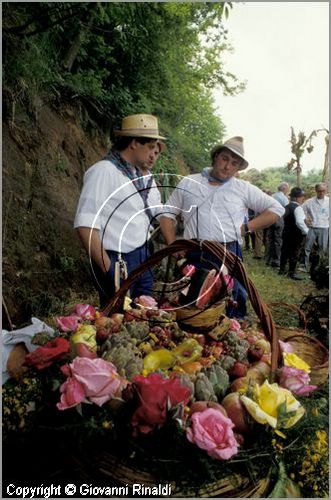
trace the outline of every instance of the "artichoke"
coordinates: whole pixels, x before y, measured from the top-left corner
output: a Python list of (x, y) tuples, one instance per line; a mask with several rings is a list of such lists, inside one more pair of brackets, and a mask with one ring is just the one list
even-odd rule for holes
[(218, 363), (214, 363), (213, 365), (203, 371), (212, 385), (214, 392), (219, 401), (224, 397), (229, 386), (229, 375)]
[(201, 372), (197, 374), (194, 386), (194, 395), (196, 400), (205, 401), (212, 401), (217, 402), (217, 398), (214, 391), (212, 384), (208, 378), (204, 373)]

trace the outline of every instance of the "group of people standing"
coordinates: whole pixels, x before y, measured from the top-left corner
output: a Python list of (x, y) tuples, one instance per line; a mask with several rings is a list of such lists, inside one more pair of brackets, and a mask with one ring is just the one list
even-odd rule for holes
[[(248, 163), (245, 157), (242, 137), (234, 137), (214, 147), (211, 152), (211, 165), (203, 168), (200, 173), (183, 177), (174, 189), (166, 203), (162, 204), (159, 190), (151, 172), (159, 154), (163, 152), (166, 138), (160, 135), (157, 118), (151, 115), (137, 114), (123, 118), (121, 130), (114, 131), (115, 139), (109, 154), (86, 171), (76, 214), (74, 225), (90, 259), (91, 267), (100, 297), (100, 306), (104, 306), (129, 273), (139, 266), (150, 254), (148, 243), (156, 218), (166, 243), (171, 244), (176, 238), (176, 225), (179, 216), (183, 222), (183, 238), (190, 239), (218, 241), (242, 260), (242, 228), (247, 233), (252, 233), (279, 223), (285, 212), (285, 208), (276, 197), (270, 196), (248, 182), (238, 178), (239, 172), (247, 168)], [(130, 290), (131, 299), (143, 295), (153, 295), (153, 277), (151, 269), (138, 278)], [(229, 316), (243, 318), (246, 314), (246, 290), (236, 281), (233, 294), (238, 306), (233, 310), (228, 312)], [(187, 254), (187, 260), (198, 267), (202, 265), (201, 255)], [(248, 208), (258, 215), (243, 224)]]
[(315, 188), (316, 196), (305, 200), (305, 192), (299, 187), (295, 187), (290, 190), (288, 183), (282, 182), (278, 187), (278, 191), (272, 195), (285, 209), (285, 215), (267, 229), (266, 240), (266, 264), (279, 269), (279, 273), (283, 275), (287, 274), (293, 280), (303, 280), (297, 271), (309, 272), (310, 257), (314, 244), (319, 252), (328, 252), (329, 240), (329, 199), (327, 195), (327, 186), (325, 182), (316, 183)]

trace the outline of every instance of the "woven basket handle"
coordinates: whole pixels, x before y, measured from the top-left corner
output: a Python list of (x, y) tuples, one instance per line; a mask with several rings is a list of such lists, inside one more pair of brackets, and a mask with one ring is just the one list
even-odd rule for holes
[(111, 314), (122, 310), (125, 296), (130, 287), (139, 277), (153, 266), (159, 263), (166, 257), (183, 250), (190, 251), (197, 251), (209, 252), (228, 268), (230, 274), (240, 282), (246, 290), (253, 308), (259, 319), (262, 327), (271, 344), (271, 364), (272, 378), (280, 360), (277, 334), (270, 310), (259, 294), (257, 289), (252, 281), (248, 276), (241, 260), (234, 254), (226, 249), (226, 246), (214, 241), (207, 241), (185, 240), (175, 240), (172, 244), (158, 251), (150, 257), (130, 274), (128, 278), (122, 282), (120, 289), (116, 292), (102, 312), (107, 316)]
[(298, 316), (299, 326), (305, 330), (306, 330), (307, 324), (307, 320), (305, 314), (302, 309), (295, 305), (284, 302), (272, 302), (267, 305), (271, 308), (276, 307), (282, 307), (290, 309), (294, 311)]

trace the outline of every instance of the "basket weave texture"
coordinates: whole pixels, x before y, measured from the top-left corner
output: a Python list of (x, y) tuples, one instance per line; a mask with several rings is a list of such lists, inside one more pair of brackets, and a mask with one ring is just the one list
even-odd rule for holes
[(325, 346), (315, 338), (308, 335), (303, 334), (301, 335), (295, 335), (287, 337), (286, 342), (289, 342), (294, 348), (294, 352), (305, 361), (308, 363), (311, 368), (310, 376), (311, 384), (316, 385), (322, 385), (328, 380), (329, 364), (328, 360), (329, 358), (329, 352)]
[(281, 310), (284, 309), (288, 309), (296, 314), (298, 318), (298, 327), (281, 326), (276, 323), (276, 331), (278, 336), (281, 340), (285, 340), (289, 337), (295, 335), (300, 335), (306, 333), (307, 322), (306, 317), (304, 313), (298, 306), (284, 302), (273, 302), (268, 304), (268, 306), (271, 310), (273, 312), (276, 308)]
[[(171, 484), (171, 496), (181, 498), (203, 497), (212, 498), (259, 498), (264, 497), (269, 488), (271, 472), (269, 471), (265, 477), (253, 481), (249, 478), (236, 473), (210, 483), (206, 483), (199, 487), (193, 487), (190, 484), (171, 482), (164, 480), (164, 484)], [(140, 471), (119, 460), (117, 457), (108, 452), (104, 451), (89, 457), (93, 459), (95, 470), (104, 478), (109, 478), (109, 481), (114, 481), (121, 485), (143, 484), (148, 487), (154, 487), (161, 483), (151, 474), (145, 471)], [(76, 456), (73, 461), (84, 471), (84, 467), (89, 466), (83, 464), (81, 458), (78, 460)], [(84, 480), (88, 481), (91, 480), (90, 472), (83, 472)]]

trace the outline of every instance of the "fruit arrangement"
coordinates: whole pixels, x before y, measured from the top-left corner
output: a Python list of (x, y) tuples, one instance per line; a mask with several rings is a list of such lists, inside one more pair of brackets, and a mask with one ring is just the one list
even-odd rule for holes
[(146, 436), (153, 436), (170, 422), (174, 422), (186, 445), (197, 448), (212, 460), (231, 461), (238, 455), (246, 453), (247, 445), (254, 446), (253, 436), (263, 428), (268, 428), (269, 436), (280, 435), (298, 424), (305, 415), (305, 408), (300, 397), (312, 394), (318, 387), (309, 384), (310, 367), (294, 353), (289, 343), (280, 343), (283, 354), (283, 365), (276, 373), (276, 382), (270, 383), (271, 345), (257, 322), (239, 321), (222, 316), (217, 326), (204, 334), (186, 331), (178, 326), (174, 311), (159, 308), (154, 299), (143, 296), (133, 302), (126, 298), (123, 312), (105, 316), (90, 305), (78, 304), (70, 316), (55, 318), (57, 329), (54, 334), (46, 333), (35, 335), (33, 339), (36, 349), (24, 357), (24, 378), (29, 370), (35, 376), (47, 378), (53, 377), (53, 386), (58, 395), (55, 412), (78, 412), (84, 418), (84, 408), (87, 404), (106, 411), (109, 420), (99, 424), (111, 434), (116, 426), (116, 415), (123, 420), (124, 414), (132, 436), (136, 439)]

